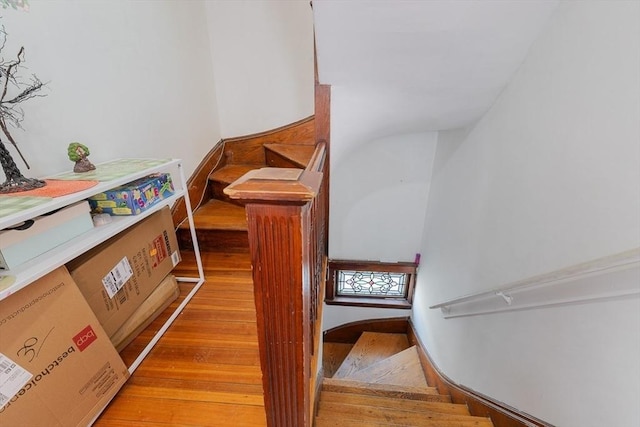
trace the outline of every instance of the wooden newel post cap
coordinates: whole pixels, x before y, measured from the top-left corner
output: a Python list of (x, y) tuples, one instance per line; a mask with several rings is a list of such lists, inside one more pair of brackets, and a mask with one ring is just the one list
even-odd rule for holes
[(294, 204), (303, 205), (312, 201), (319, 192), (323, 173), (292, 168), (274, 168), (267, 167), (250, 171), (224, 189), (224, 193), (234, 200), (238, 200), (244, 203), (257, 203), (264, 202), (276, 204)]

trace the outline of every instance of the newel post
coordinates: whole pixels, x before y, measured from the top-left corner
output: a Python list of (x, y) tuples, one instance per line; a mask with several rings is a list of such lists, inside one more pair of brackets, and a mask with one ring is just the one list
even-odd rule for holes
[(311, 205), (320, 188), (322, 174), (298, 169), (264, 168), (249, 173), (225, 189), (225, 193), (234, 199), (242, 201), (246, 207), (257, 316), (257, 324), (263, 380), (264, 398), (268, 427), (311, 427), (310, 410), (311, 331), (310, 310), (311, 272), (309, 267), (311, 232)]

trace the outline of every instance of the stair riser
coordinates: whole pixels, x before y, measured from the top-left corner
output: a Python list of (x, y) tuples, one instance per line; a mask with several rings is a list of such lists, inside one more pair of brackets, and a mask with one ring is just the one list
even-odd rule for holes
[(322, 391), (327, 391), (351, 393), (358, 393), (365, 396), (369, 395), (372, 396), (381, 397), (400, 398), (430, 402), (434, 402), (451, 403), (451, 398), (447, 395), (442, 395), (434, 393), (417, 393), (396, 391), (398, 392), (385, 390), (385, 391), (374, 389), (358, 389), (351, 387), (344, 387), (323, 385)]
[[(215, 251), (238, 252), (245, 252), (249, 250), (248, 232), (244, 231), (224, 230), (196, 230), (196, 234), (198, 241), (200, 251)], [(178, 237), (180, 248), (184, 250), (193, 250), (191, 235), (188, 230), (178, 230)]]
[[(389, 421), (383, 420), (376, 421), (370, 420), (339, 419), (329, 413), (328, 415), (319, 415), (316, 419), (315, 427), (397, 427), (406, 427), (407, 423), (394, 423)], [(417, 424), (410, 424), (411, 426), (420, 427), (493, 427), (490, 420), (484, 421), (465, 421), (425, 420)]]
[(427, 411), (436, 412), (444, 414), (461, 415), (469, 416), (470, 413), (466, 405), (458, 404), (435, 402), (428, 402), (421, 400), (417, 400), (409, 399), (405, 397), (401, 398), (381, 397), (351, 393), (342, 393), (323, 391), (320, 402), (320, 406), (325, 403), (339, 403), (364, 406), (368, 405), (380, 408), (391, 408), (416, 411)]
[(330, 402), (324, 402), (321, 400), (319, 407), (318, 416), (331, 416), (343, 419), (353, 419), (375, 421), (386, 419), (395, 421), (395, 423), (413, 426), (423, 421), (433, 421), (437, 420), (444, 421), (475, 421), (484, 423), (486, 419), (478, 417), (474, 417), (466, 415), (440, 413), (426, 410), (419, 411), (390, 408), (382, 408), (365, 405), (353, 405)]
[(290, 168), (303, 168), (307, 165), (303, 165), (291, 160), (270, 151), (266, 151), (265, 156), (266, 154), (266, 162), (267, 166), (271, 167)]
[(236, 205), (241, 206), (243, 205), (236, 200), (232, 199), (222, 191), (230, 184), (211, 180), (209, 182), (209, 189), (211, 198), (221, 200)]

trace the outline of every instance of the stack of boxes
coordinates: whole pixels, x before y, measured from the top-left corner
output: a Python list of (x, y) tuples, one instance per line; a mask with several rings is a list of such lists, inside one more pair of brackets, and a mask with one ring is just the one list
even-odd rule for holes
[[(0, 426), (82, 426), (90, 424), (127, 380), (129, 373), (118, 353), (179, 296), (178, 284), (170, 273), (180, 260), (180, 255), (170, 209), (166, 206), (138, 223), (0, 302)], [(104, 201), (127, 200), (111, 208), (111, 214), (139, 214), (174, 192), (169, 175), (155, 175), (96, 196)], [(14, 243), (0, 248), (0, 254), (11, 254), (10, 261), (14, 266), (38, 255), (29, 250), (16, 250), (15, 237), (12, 233)], [(42, 239), (41, 233), (50, 233), (51, 226), (16, 240), (31, 244), (30, 239)], [(95, 200), (89, 203), (103, 213), (107, 207)], [(82, 208), (74, 207), (88, 216), (88, 202), (83, 202)], [(12, 256), (21, 252), (21, 259)]]

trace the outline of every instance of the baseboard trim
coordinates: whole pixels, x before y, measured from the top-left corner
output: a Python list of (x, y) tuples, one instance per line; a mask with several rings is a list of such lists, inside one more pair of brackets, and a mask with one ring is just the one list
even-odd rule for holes
[(409, 317), (396, 317), (394, 318), (387, 318), (367, 320), (351, 322), (346, 324), (335, 327), (324, 332), (323, 337), (323, 342), (347, 343), (354, 344), (363, 332), (402, 333), (406, 333)]
[(550, 424), (462, 385), (456, 383), (442, 373), (432, 360), (423, 344), (416, 333), (414, 326), (409, 317), (396, 317), (394, 318), (371, 319), (348, 323), (331, 329), (324, 332), (323, 342), (355, 343), (360, 336), (364, 332), (406, 333), (410, 344), (416, 345), (423, 369), (427, 378), (427, 383), (431, 386), (436, 387), (439, 393), (451, 395), (453, 403), (464, 404), (469, 408), (471, 415), (490, 418), (495, 427), (555, 427)]
[(407, 322), (407, 334), (410, 344), (416, 345), (428, 384), (437, 388), (439, 393), (451, 395), (453, 403), (466, 404), (471, 414), (475, 416), (490, 417), (495, 427), (552, 427), (554, 426), (503, 403), (495, 400), (476, 391), (454, 382), (439, 370), (432, 360), (415, 331), (413, 324), (409, 318)]

